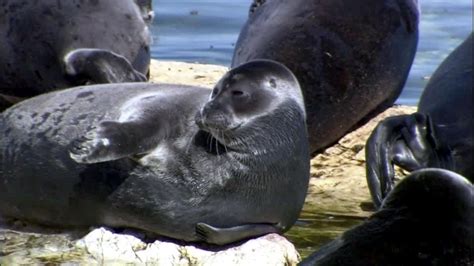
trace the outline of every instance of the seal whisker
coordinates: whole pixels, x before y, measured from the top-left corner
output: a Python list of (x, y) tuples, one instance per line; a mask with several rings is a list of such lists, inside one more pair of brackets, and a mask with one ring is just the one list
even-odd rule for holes
[(192, 137), (191, 139), (190, 137), (187, 141), (186, 147), (185, 154), (189, 154), (189, 151), (192, 145), (193, 141)]
[(212, 151), (212, 135), (209, 133), (208, 133), (206, 141), (206, 146), (208, 143), (209, 147), (209, 151)]
[(216, 152), (217, 156), (221, 155), (219, 154), (218, 143), (218, 139), (213, 136), (213, 138), (215, 141)]
[(222, 129), (221, 133), (223, 142), (222, 144), (224, 147), (226, 153), (228, 153), (228, 150), (226, 145), (224, 141), (225, 135), (224, 136), (224, 132)]

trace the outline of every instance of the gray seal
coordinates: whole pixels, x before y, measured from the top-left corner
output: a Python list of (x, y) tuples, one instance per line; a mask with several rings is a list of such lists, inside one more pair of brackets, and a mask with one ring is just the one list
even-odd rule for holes
[(474, 187), (467, 179), (453, 172), (443, 169), (427, 168), (414, 172), (401, 181), (389, 194), (382, 205), (381, 209), (374, 214), (362, 224), (345, 232), (342, 236), (324, 246), (304, 260), (298, 265), (303, 266), (318, 265), (322, 266), (335, 265), (462, 265), (473, 265), (474, 234), (473, 230), (474, 218)]
[(432, 76), (423, 92), (418, 107), (418, 112), (410, 115), (391, 117), (379, 123), (369, 138), (366, 144), (367, 178), (374, 205), (379, 206), (382, 200), (392, 188), (394, 184), (394, 165), (397, 165), (408, 171), (429, 167), (443, 168), (459, 173), (474, 182), (473, 154), (474, 150), (473, 138), (474, 132), (472, 81), (472, 58), (473, 38), (472, 34), (452, 52), (441, 64)]
[(297, 219), (305, 199), (309, 177), (309, 154), (302, 93), (295, 77), (287, 68), (276, 62), (262, 60), (248, 63), (228, 71), (213, 90), (189, 86), (141, 83), (109, 84), (79, 87), (38, 96), (19, 103), (0, 114), (0, 213), (5, 216), (56, 227), (83, 227), (104, 225), (115, 228), (130, 228), (186, 241), (203, 241), (219, 245), (272, 232), (281, 233), (289, 229)]
[(0, 111), (20, 100), (54, 90), (87, 84), (145, 81), (150, 61), (150, 34), (148, 28), (152, 15), (150, 1), (140, 0), (138, 5), (134, 0), (104, 0), (70, 1), (43, 0), (39, 1), (19, 0), (3, 0), (0, 9)]
[(306, 106), (308, 131), (312, 153), (318, 152), (334, 143), (348, 132), (355, 129), (393, 104), (401, 92), (406, 80), (415, 55), (418, 39), (418, 29), (419, 13), (417, 0), (294, 0), (290, 1), (276, 0), (255, 0), (252, 5), (249, 17), (239, 36), (234, 53), (232, 65), (237, 66), (252, 59), (270, 59), (283, 63), (296, 75), (302, 87)]

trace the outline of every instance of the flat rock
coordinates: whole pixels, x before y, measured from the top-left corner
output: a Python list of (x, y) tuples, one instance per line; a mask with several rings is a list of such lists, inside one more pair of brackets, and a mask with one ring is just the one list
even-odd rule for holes
[(104, 228), (97, 228), (77, 240), (77, 234), (46, 234), (21, 232), (12, 230), (0, 229), (0, 265), (39, 264), (53, 263), (58, 264), (107, 265), (135, 264), (184, 266), (189, 265), (215, 266), (224, 265), (296, 265), (300, 258), (294, 246), (285, 238), (276, 234), (271, 234), (249, 240), (238, 246), (222, 248), (215, 248), (211, 250), (201, 249), (191, 245), (182, 245), (158, 240), (151, 243), (142, 242), (139, 238), (129, 234), (120, 234), (114, 233)]

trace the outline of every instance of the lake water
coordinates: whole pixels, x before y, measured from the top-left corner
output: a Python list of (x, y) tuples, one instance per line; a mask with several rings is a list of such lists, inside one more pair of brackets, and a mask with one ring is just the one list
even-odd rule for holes
[[(154, 0), (155, 21), (152, 28), (154, 43), (152, 49), (152, 57), (163, 60), (170, 60), (216, 64), (229, 66), (231, 61), (234, 48), (240, 29), (246, 21), (251, 0)], [(422, 13), (420, 27), (420, 38), (417, 54), (404, 90), (397, 103), (401, 104), (416, 105), (421, 93), (429, 77), (440, 63), (472, 30), (472, 0), (443, 1), (439, 0), (421, 0)]]

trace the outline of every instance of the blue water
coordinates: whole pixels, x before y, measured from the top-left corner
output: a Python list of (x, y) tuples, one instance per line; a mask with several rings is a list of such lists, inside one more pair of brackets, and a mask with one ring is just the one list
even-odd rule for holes
[[(251, 0), (154, 0), (155, 20), (152, 29), (154, 42), (152, 49), (152, 57), (157, 59), (216, 64), (229, 66), (240, 29), (246, 21), (248, 10)], [(420, 27), (420, 38), (417, 54), (404, 90), (397, 103), (401, 104), (416, 105), (423, 89), (427, 82), (429, 77), (440, 63), (472, 30), (472, 0), (443, 1), (439, 0), (420, 0), (422, 12)]]

